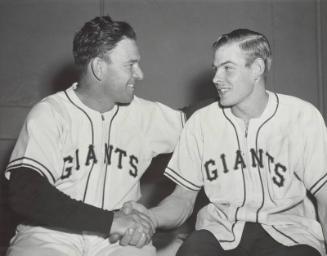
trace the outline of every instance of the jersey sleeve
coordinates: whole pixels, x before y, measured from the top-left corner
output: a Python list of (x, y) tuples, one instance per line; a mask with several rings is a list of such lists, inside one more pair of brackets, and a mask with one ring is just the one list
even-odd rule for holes
[(180, 185), (189, 190), (199, 191), (203, 185), (202, 164), (203, 140), (201, 134), (201, 130), (200, 123), (197, 118), (192, 116), (186, 124), (182, 132), (178, 143), (164, 173), (164, 175), (176, 183)]
[(321, 188), (321, 187), (326, 186), (327, 180), (327, 132), (326, 128), (325, 123), (320, 113), (317, 109), (313, 107), (310, 114), (309, 112), (308, 117), (304, 125), (304, 136), (305, 142), (304, 146), (303, 169), (303, 175), (304, 183), (306, 187), (313, 195), (317, 193)]
[(62, 159), (60, 159), (60, 129), (58, 123), (58, 117), (49, 103), (45, 102), (41, 102), (34, 106), (28, 115), (21, 130), (15, 146), (10, 158), (10, 161), (5, 171), (5, 175), (7, 179), (10, 179), (10, 173), (13, 171), (22, 167), (34, 170), (48, 179), (48, 180), (52, 185), (59, 178)]
[(157, 103), (153, 103), (151, 109), (148, 109), (148, 119), (146, 123), (145, 132), (145, 136), (147, 140), (148, 147), (151, 158), (159, 154), (166, 153), (171, 153), (176, 145), (182, 129), (185, 123), (185, 114), (181, 111), (175, 110), (171, 108), (160, 103), (155, 102)]

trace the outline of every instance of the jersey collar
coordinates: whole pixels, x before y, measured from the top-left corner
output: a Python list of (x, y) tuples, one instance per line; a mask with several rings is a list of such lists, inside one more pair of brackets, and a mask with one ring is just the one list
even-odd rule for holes
[[(266, 90), (269, 96), (267, 104), (264, 110), (260, 116), (256, 118), (250, 118), (251, 122), (256, 122), (261, 123), (268, 119), (276, 112), (276, 108), (278, 107), (278, 99), (276, 94), (268, 90)], [(223, 110), (227, 116), (228, 117), (232, 120), (236, 122), (239, 122), (241, 119), (236, 116), (232, 113), (230, 106), (229, 108), (223, 108)]]
[(75, 104), (80, 108), (87, 112), (89, 114), (97, 115), (101, 115), (106, 116), (111, 115), (116, 112), (117, 109), (118, 107), (116, 103), (113, 108), (110, 110), (106, 112), (102, 113), (91, 108), (86, 105), (80, 100), (75, 91), (79, 83), (75, 82), (67, 89), (66, 88), (66, 92), (71, 101)]

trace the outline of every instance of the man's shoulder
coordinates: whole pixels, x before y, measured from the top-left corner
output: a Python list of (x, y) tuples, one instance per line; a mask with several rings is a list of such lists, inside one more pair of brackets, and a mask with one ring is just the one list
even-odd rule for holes
[(207, 111), (210, 109), (214, 106), (215, 108), (218, 104), (218, 102), (217, 98), (213, 98), (215, 97), (207, 99), (206, 99), (182, 108), (182, 110), (185, 114), (187, 119), (189, 119), (194, 113), (198, 112), (200, 112), (198, 113)]
[(128, 108), (140, 110), (144, 110), (147, 112), (151, 111), (151, 109), (155, 110), (156, 109), (164, 109), (168, 111), (176, 111), (180, 112), (180, 110), (178, 110), (164, 103), (157, 101), (150, 100), (146, 99), (136, 96), (135, 95), (131, 103), (125, 106)]
[(297, 123), (300, 127), (300, 124), (306, 125), (311, 122), (315, 122), (314, 120), (322, 119), (322, 115), (319, 109), (312, 103), (308, 101), (302, 99), (298, 97), (284, 94), (276, 94), (278, 101), (278, 110), (279, 116), (286, 118), (292, 122)]
[(65, 98), (65, 93), (64, 91), (61, 91), (54, 93), (45, 97), (35, 104), (31, 109), (29, 113), (28, 118), (35, 118), (39, 116), (40, 118), (45, 115), (54, 115), (58, 116), (58, 114), (64, 116), (65, 116), (67, 111), (64, 104), (66, 97)]
[(306, 100), (300, 98), (296, 96), (279, 93), (276, 93), (278, 100), (279, 105), (283, 108), (287, 108), (292, 111), (296, 111), (297, 109), (300, 111), (311, 111), (316, 109), (316, 107), (310, 102)]
[(127, 106), (137, 106), (148, 105), (152, 105), (156, 104), (156, 102), (151, 100), (146, 99), (138, 96), (134, 95), (134, 97), (130, 104), (126, 105)]

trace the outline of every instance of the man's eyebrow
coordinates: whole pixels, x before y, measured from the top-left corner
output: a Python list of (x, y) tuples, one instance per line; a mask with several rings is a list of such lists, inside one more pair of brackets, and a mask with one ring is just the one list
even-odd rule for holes
[(125, 65), (129, 65), (134, 64), (139, 62), (139, 60), (137, 59), (129, 59), (131, 60), (127, 60), (125, 63)]
[(233, 64), (234, 66), (235, 63), (231, 61), (226, 61), (222, 63), (220, 63), (217, 67), (213, 62), (212, 67), (217, 68), (223, 66), (227, 64)]
[(230, 61), (226, 61), (222, 63), (218, 66), (222, 66), (228, 64), (236, 64), (234, 62)]
[(140, 61), (140, 59), (138, 58), (133, 59), (129, 60), (130, 63), (136, 63)]

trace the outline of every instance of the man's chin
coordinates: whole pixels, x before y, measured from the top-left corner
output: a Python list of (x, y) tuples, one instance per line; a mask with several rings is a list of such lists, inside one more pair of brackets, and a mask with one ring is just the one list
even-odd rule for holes
[(232, 106), (232, 103), (226, 100), (220, 99), (219, 98), (219, 102), (222, 107), (228, 107)]
[(134, 94), (129, 97), (127, 97), (125, 98), (120, 100), (118, 104), (123, 105), (129, 105), (132, 101), (134, 97)]

